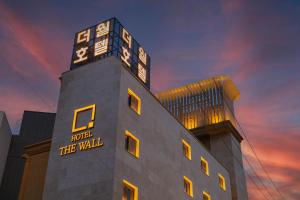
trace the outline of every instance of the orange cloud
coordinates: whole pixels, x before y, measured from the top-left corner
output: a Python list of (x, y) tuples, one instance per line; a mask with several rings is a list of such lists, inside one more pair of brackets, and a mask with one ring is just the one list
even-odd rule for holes
[[(243, 125), (245, 132), (247, 135), (264, 167), (267, 171), (274, 182), (281, 192), (285, 194), (285, 198), (293, 200), (299, 199), (300, 194), (293, 193), (300, 187), (300, 156), (296, 150), (300, 145), (300, 138), (298, 134), (300, 130), (299, 128), (282, 127), (278, 124), (273, 125), (268, 120), (268, 116), (265, 116), (260, 113), (251, 111), (252, 108), (243, 109), (243, 116), (247, 117), (246, 121), (253, 122), (249, 125)], [(269, 191), (273, 194), (273, 198), (279, 197), (279, 195), (269, 180), (263, 169), (259, 164), (246, 141), (243, 141), (243, 152), (256, 172), (258, 176), (254, 175), (251, 168), (249, 167), (249, 163), (245, 162), (245, 168), (248, 168), (247, 173), (255, 180), (262, 179)], [(258, 193), (256, 187), (248, 177), (248, 187), (251, 199)], [(264, 186), (262, 186), (260, 181), (255, 182), (267, 197), (268, 194)], [(259, 106), (257, 106), (257, 110), (259, 110)]]

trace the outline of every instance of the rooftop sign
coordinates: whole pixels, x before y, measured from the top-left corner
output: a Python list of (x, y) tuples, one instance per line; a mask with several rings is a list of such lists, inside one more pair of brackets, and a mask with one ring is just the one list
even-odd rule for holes
[(115, 56), (121, 60), (122, 62), (145, 86), (150, 87), (150, 57), (144, 49), (132, 36), (122, 25), (116, 18), (112, 18), (96, 25), (85, 29), (75, 34), (75, 37), (73, 50), (71, 66), (71, 70), (83, 65), (105, 58), (109, 56)]

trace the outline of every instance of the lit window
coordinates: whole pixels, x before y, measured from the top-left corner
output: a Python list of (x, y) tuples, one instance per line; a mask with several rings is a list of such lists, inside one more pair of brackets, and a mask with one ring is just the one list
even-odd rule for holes
[(139, 97), (130, 89), (128, 89), (128, 103), (129, 107), (137, 113), (140, 114), (141, 112), (141, 101)]
[(138, 158), (139, 158), (139, 143), (140, 143), (138, 138), (136, 138), (133, 134), (126, 130), (125, 133), (125, 148), (129, 153)]
[(210, 193), (208, 193), (204, 191), (203, 194), (203, 200), (211, 200), (211, 198), (209, 194)]
[(191, 145), (190, 147), (189, 143), (187, 143), (183, 138), (182, 140), (182, 144), (183, 152), (184, 156), (190, 160), (192, 159), (191, 152)]
[(206, 160), (206, 158), (205, 160), (202, 156), (201, 159), (201, 168), (204, 173), (208, 176), (209, 176), (209, 169), (208, 162)]
[(125, 180), (123, 180), (123, 191), (122, 200), (138, 200), (138, 188), (132, 184)]
[(226, 190), (226, 184), (224, 176), (223, 176), (219, 173), (218, 172), (219, 184), (220, 188), (222, 188), (225, 192)]
[(188, 195), (192, 197), (193, 197), (193, 186), (192, 181), (185, 176), (183, 177), (184, 183), (184, 192)]

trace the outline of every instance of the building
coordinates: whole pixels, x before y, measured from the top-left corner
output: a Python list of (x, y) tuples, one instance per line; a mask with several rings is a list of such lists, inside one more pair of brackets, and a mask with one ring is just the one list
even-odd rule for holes
[(234, 101), (238, 99), (240, 94), (234, 83), (226, 76), (219, 76), (207, 80), (203, 80), (176, 88), (161, 92), (156, 95), (161, 102), (169, 111), (176, 118), (199, 139), (209, 151), (227, 170), (230, 176), (232, 199), (247, 199), (247, 192), (241, 148), (240, 144), (243, 139), (236, 128), (237, 124), (235, 119), (234, 110)]
[(11, 137), (12, 134), (11, 133), (10, 127), (7, 120), (6, 116), (4, 112), (0, 112), (0, 186), (1, 184), (5, 166), (6, 164), (7, 155), (9, 150)]
[[(128, 200), (200, 199), (209, 200), (220, 199), (224, 200), (239, 199), (247, 199), (246, 184), (241, 160), (236, 161), (235, 157), (242, 159), (240, 148), (241, 137), (231, 120), (221, 114), (218, 120), (208, 121), (199, 120), (202, 110), (189, 108), (181, 110), (180, 106), (173, 110), (168, 105), (175, 104), (170, 98), (170, 94), (180, 99), (183, 95), (167, 91), (155, 95), (150, 92), (150, 57), (117, 20), (113, 18), (76, 33), (71, 68), (60, 76), (61, 86), (57, 110), (57, 114), (49, 113), (25, 112), (19, 136), (13, 137), (8, 158), (16, 161), (7, 162), (3, 181), (0, 192), (0, 199), (42, 199), (47, 200), (58, 199), (95, 199), (108, 200), (117, 199)], [(228, 95), (227, 80), (220, 78), (220, 93)], [(22, 174), (10, 182), (8, 178), (12, 176), (11, 166), (19, 168), (16, 172)], [(184, 122), (189, 118), (189, 113), (193, 113), (195, 124), (191, 127)], [(187, 103), (194, 98), (184, 97)], [(238, 92), (235, 87), (233, 92)], [(213, 92), (210, 97), (215, 97)], [(207, 99), (208, 105), (211, 99)], [(211, 109), (207, 105), (206, 110)], [(223, 110), (219, 105), (219, 111)], [(221, 96), (220, 101), (225, 99)], [(163, 97), (168, 97), (168, 101)]]
[[(26, 156), (27, 152), (32, 146), (51, 139), (52, 135), (55, 117), (55, 113), (48, 113), (25, 111), (23, 115), (23, 119), (21, 125), (19, 135), (12, 135), (10, 146), (7, 158), (7, 160), (1, 187), (0, 188), (0, 199), (5, 199), (9, 200), (18, 199), (19, 195), (25, 190), (29, 196), (26, 198), (19, 198), (22, 199), (38, 199), (43, 191), (43, 181), (47, 164), (48, 156), (43, 154), (44, 158), (31, 156)], [(37, 151), (36, 154), (42, 153), (41, 151)], [(29, 162), (31, 165), (25, 168)], [(29, 172), (27, 171), (34, 172), (34, 174), (27, 173)], [(4, 132), (0, 132), (1, 136)], [(50, 146), (47, 151), (49, 152)], [(23, 185), (23, 188), (20, 186)]]

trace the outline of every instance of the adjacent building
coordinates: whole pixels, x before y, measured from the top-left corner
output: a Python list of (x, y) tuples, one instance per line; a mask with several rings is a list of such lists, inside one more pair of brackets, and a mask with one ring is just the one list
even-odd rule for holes
[[(51, 141), (55, 117), (55, 113), (48, 113), (28, 111), (24, 111), (23, 117), (20, 129), (19, 135), (12, 135), (11, 141), (6, 143), (10, 146), (6, 160), (6, 163), (0, 189), (0, 199), (6, 200), (23, 199), (41, 199), (41, 195), (43, 192), (43, 186), (46, 169), (47, 167), (48, 155), (42, 154), (43, 146), (41, 145), (46, 141)], [(35, 146), (39, 147), (37, 151), (29, 151)], [(26, 192), (26, 198), (21, 197)], [(49, 144), (49, 148), (45, 151), (49, 152), (50, 148)], [(0, 132), (1, 136), (4, 132)]]
[[(248, 199), (240, 145), (242, 138), (235, 127), (234, 118), (233, 101), (239, 97), (239, 91), (228, 77), (219, 77), (187, 85), (182, 87), (161, 92), (155, 95), (150, 90), (150, 57), (144, 49), (120, 23), (117, 19), (113, 18), (76, 33), (71, 68), (62, 74), (57, 113), (25, 112), (19, 136), (14, 136), (11, 143), (0, 193), (0, 199), (8, 199), (33, 200), (37, 199), (52, 200), (74, 199), (129, 200), (201, 199), (206, 200), (243, 200)], [(15, 171), (19, 175), (9, 180)]]
[(12, 136), (9, 124), (8, 123), (6, 116), (4, 112), (0, 111), (0, 186), (1, 186), (4, 170), (6, 163), (7, 155), (9, 150), (11, 137)]

